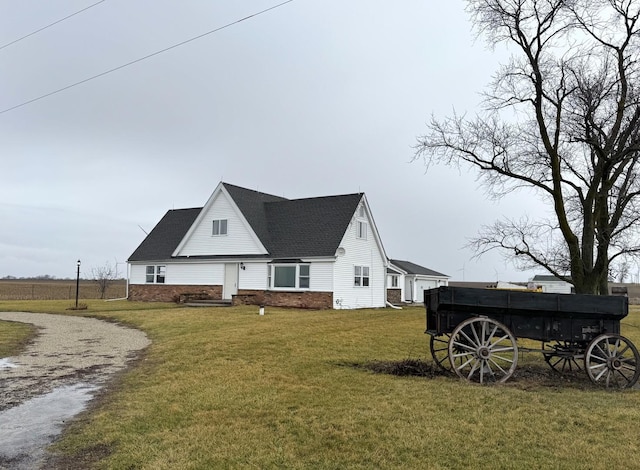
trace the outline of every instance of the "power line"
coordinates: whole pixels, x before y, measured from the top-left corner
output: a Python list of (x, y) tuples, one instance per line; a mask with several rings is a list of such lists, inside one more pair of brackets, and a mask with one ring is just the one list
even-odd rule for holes
[(56, 94), (82, 84), (132, 65), (181, 46), (235, 25), (244, 21), (255, 17), (285, 5), (295, 0), (287, 0), (276, 5), (252, 14), (204, 33), (168, 47), (119, 66), (74, 83), (11, 107), (0, 111), (0, 115)]
[(50, 24), (28, 34), (1, 46), (0, 45), (0, 50), (5, 48), (20, 41), (36, 34), (61, 22), (87, 10), (97, 5), (102, 3), (107, 0), (101, 0), (97, 2), (56, 21)]

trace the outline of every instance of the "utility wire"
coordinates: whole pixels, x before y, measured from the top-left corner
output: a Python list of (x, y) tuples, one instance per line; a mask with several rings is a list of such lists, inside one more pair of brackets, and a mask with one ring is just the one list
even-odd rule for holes
[(20, 41), (36, 34), (61, 22), (74, 16), (102, 3), (107, 0), (101, 0), (80, 10), (39, 29), (30, 33), (26, 35), (1, 46), (0, 45), (0, 50), (5, 48)]
[(283, 2), (240, 19), (186, 40), (168, 47), (119, 66), (74, 83), (11, 107), (0, 111), (0, 115), (32, 103), (93, 80), (150, 58), (181, 46), (235, 25), (244, 21), (255, 17), (285, 5), (295, 0), (287, 0)]

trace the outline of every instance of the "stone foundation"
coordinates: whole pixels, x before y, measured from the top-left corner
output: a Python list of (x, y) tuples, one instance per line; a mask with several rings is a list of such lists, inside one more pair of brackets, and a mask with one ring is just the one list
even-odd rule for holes
[(401, 289), (394, 288), (390, 288), (388, 289), (387, 290), (387, 301), (395, 305), (401, 304), (402, 303), (401, 294)]
[(153, 284), (131, 284), (129, 287), (129, 293), (128, 300), (137, 301), (177, 302), (186, 297), (205, 299), (218, 300), (222, 299), (222, 285), (175, 285)]
[(281, 307), (288, 307), (308, 309), (329, 309), (333, 308), (333, 292), (293, 291), (274, 291), (252, 290), (241, 289), (233, 298), (233, 305), (259, 305)]

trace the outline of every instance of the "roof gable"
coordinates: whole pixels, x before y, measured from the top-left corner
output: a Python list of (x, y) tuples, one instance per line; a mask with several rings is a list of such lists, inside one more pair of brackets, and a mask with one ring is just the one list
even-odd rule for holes
[[(180, 243), (173, 252), (174, 257), (242, 255), (267, 255), (267, 250), (226, 188), (223, 184), (219, 184)], [(212, 236), (212, 223), (217, 220), (226, 220), (228, 233), (221, 236)]]

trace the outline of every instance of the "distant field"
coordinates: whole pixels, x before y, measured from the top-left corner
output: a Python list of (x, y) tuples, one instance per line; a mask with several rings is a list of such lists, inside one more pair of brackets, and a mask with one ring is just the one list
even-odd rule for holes
[[(56, 300), (75, 299), (76, 293), (76, 280), (54, 280), (22, 279), (20, 280), (0, 280), (0, 300)], [(79, 299), (95, 299), (100, 298), (100, 293), (96, 282), (88, 280), (80, 280), (79, 291)], [(126, 280), (119, 280), (113, 282), (106, 291), (105, 298), (109, 299), (122, 298), (126, 296)]]

